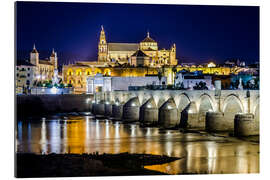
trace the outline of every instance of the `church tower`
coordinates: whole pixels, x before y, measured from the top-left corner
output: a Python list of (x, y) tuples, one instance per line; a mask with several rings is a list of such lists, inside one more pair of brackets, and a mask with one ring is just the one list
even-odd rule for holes
[(33, 49), (30, 54), (30, 63), (37, 66), (39, 65), (39, 54), (37, 50), (36, 51), (35, 43), (33, 46)]
[(50, 61), (53, 65), (55, 70), (56, 68), (57, 70), (58, 62), (57, 54), (54, 50), (53, 48), (52, 53), (50, 57)]
[(99, 38), (98, 53), (98, 61), (101, 62), (106, 62), (107, 60), (107, 45), (105, 33), (103, 26), (101, 26), (100, 39)]
[(170, 65), (177, 65), (178, 63), (176, 57), (176, 47), (175, 42), (171, 48), (170, 55)]

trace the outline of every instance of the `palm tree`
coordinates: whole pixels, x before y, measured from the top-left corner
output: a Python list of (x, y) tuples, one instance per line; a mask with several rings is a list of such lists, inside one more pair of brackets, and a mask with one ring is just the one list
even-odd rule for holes
[(158, 73), (159, 85), (161, 84), (162, 74), (162, 72), (160, 70)]
[(172, 70), (173, 72), (174, 77), (173, 78), (173, 84), (175, 87), (175, 77), (177, 70), (176, 66), (173, 66)]

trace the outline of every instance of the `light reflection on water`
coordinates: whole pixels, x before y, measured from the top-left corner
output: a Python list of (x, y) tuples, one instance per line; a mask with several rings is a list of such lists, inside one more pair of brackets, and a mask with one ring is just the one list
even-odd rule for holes
[(137, 124), (123, 124), (120, 122), (113, 122), (109, 120), (98, 120), (92, 119), (88, 116), (83, 117), (73, 117), (66, 120), (54, 119), (43, 119), (39, 121), (18, 122), (16, 145), (17, 144), (16, 150), (19, 152), (30, 152), (39, 154), (54, 153), (90, 153), (95, 152), (104, 153), (119, 153), (123, 152), (155, 154), (173, 156), (183, 158), (174, 162), (162, 165), (146, 166), (146, 168), (160, 171), (172, 174), (187, 173), (259, 173), (259, 145), (250, 142), (231, 139), (219, 137), (207, 136), (202, 136), (201, 134), (189, 133), (184, 134), (176, 130), (163, 130), (156, 128), (149, 128), (151, 127), (142, 128)]

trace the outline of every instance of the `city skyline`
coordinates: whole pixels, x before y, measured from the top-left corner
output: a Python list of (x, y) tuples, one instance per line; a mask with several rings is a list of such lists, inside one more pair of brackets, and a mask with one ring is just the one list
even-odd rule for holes
[(191, 61), (197, 63), (203, 63), (210, 59), (214, 60), (217, 64), (228, 58), (239, 58), (247, 61), (247, 63), (252, 63), (259, 60), (259, 7), (227, 6), (196, 6), (178, 5), (174, 6), (168, 5), (123, 4), (81, 3), (45, 3), (17, 2), (17, 60), (28, 59), (34, 42), (42, 58), (49, 57), (53, 48), (57, 51), (60, 64), (82, 60), (87, 60), (96, 61), (98, 41), (101, 25), (103, 25), (109, 42), (139, 42), (145, 38), (148, 30), (152, 38), (157, 41), (161, 48), (169, 48), (170, 44), (176, 43), (176, 57), (181, 61)]

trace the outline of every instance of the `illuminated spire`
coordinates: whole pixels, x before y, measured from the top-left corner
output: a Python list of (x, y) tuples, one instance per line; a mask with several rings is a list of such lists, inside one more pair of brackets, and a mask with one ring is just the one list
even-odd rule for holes
[(36, 49), (35, 44), (33, 44), (33, 49), (31, 53), (38, 53), (38, 51)]
[(101, 25), (101, 28), (103, 32), (104, 30), (103, 25)]
[(51, 54), (51, 57), (55, 57), (56, 55), (55, 50), (54, 52), (54, 47)]
[(150, 34), (148, 30), (147, 35), (147, 37), (150, 37)]

